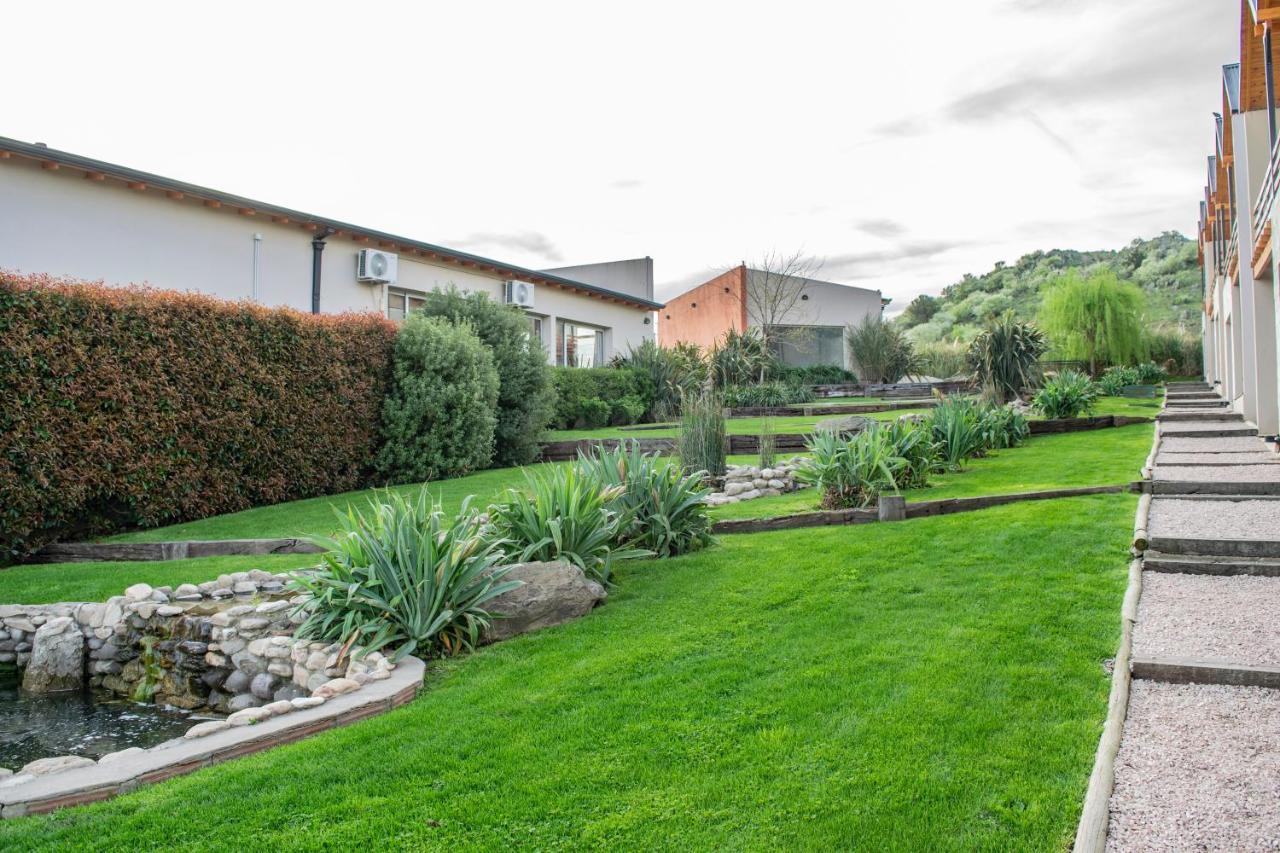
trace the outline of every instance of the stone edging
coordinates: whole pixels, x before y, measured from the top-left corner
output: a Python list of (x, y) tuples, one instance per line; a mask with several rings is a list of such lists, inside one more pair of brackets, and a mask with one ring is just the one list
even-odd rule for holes
[(132, 791), (139, 787), (180, 775), (368, 718), (411, 701), (421, 688), (426, 664), (410, 656), (400, 662), (388, 678), (370, 683), (355, 692), (333, 697), (318, 706), (305, 708), (248, 725), (226, 728), (198, 738), (179, 738), (149, 749), (123, 755), (107, 763), (27, 778), (15, 776), (0, 782), (0, 817), (9, 818), (46, 813), (63, 807), (93, 803)]

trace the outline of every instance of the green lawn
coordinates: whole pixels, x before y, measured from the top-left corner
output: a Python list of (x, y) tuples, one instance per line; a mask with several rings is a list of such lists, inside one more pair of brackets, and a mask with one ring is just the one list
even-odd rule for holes
[[(1008, 493), (1080, 486), (1121, 484), (1140, 479), (1140, 470), (1150, 450), (1153, 436), (1152, 425), (1137, 424), (1123, 427), (1032, 437), (1020, 447), (998, 451), (984, 458), (971, 460), (962, 471), (933, 476), (930, 487), (905, 492), (909, 501)], [(712, 515), (718, 519), (767, 517), (818, 509), (819, 496), (812, 490), (806, 489), (774, 497), (768, 497), (713, 508)]]
[(606, 606), (576, 623), (513, 640), (433, 669), (424, 695), (408, 706), (369, 721), (143, 789), (107, 803), (0, 823), (0, 848), (15, 850), (227, 849), (992, 850), (1063, 850), (1072, 837), (1106, 707), (1108, 680), (1102, 662), (1115, 652), (1135, 497), (1111, 495), (1019, 505), (902, 523), (724, 537), (722, 545), (684, 558), (627, 564)]
[[(677, 426), (650, 430), (625, 430), (618, 427), (609, 427), (594, 429), (549, 431), (544, 435), (544, 441), (562, 441), (604, 438), (652, 438), (677, 436), (679, 430)], [(839, 415), (823, 415), (819, 416), (791, 416), (770, 418), (773, 433), (810, 433), (817, 422), (837, 417)], [(727, 433), (737, 435), (758, 435), (763, 429), (763, 417), (733, 418), (726, 420)], [(881, 420), (894, 420), (901, 416), (926, 413), (927, 409), (905, 409), (893, 411), (870, 413), (857, 413), (857, 416)]]

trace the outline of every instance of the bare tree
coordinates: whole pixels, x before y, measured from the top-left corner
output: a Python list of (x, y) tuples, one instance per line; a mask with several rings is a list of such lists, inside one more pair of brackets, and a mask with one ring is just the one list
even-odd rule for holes
[[(745, 301), (748, 325), (757, 327), (767, 346), (773, 349), (783, 336), (783, 327), (808, 325), (809, 314), (802, 298), (807, 279), (816, 278), (823, 266), (822, 259), (807, 255), (801, 250), (786, 254), (773, 250), (761, 255), (755, 264), (747, 268), (744, 292), (739, 298)], [(793, 331), (785, 336), (790, 343), (801, 346), (805, 343)]]

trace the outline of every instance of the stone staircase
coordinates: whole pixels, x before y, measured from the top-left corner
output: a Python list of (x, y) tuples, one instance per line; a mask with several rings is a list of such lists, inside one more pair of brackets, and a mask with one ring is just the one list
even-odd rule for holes
[(1280, 844), (1280, 604), (1280, 457), (1239, 414), (1204, 384), (1171, 385), (1157, 427), (1160, 436), (1152, 474), (1147, 548), (1143, 556), (1142, 591), (1134, 624), (1129, 708), (1116, 758), (1107, 850), (1192, 849), (1273, 849)]

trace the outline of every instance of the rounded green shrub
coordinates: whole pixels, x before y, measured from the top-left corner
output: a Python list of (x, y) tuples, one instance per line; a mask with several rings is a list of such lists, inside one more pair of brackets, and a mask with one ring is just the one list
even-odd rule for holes
[(446, 319), (415, 313), (406, 320), (395, 341), (391, 386), (383, 407), (383, 445), (376, 462), (377, 469), (387, 483), (417, 482), (458, 476), (486, 467), (493, 458), (499, 381), (492, 354), (468, 322), (453, 324)]
[(583, 428), (592, 429), (600, 428), (609, 425), (611, 408), (607, 402), (598, 398), (589, 398), (580, 401), (579, 405), (577, 422), (582, 424)]
[(529, 319), (520, 309), (492, 301), (483, 293), (464, 293), (451, 285), (447, 290), (437, 290), (427, 295), (422, 312), (429, 316), (445, 317), (454, 323), (469, 322), (480, 339), (492, 352), (499, 382), (493, 464), (497, 467), (511, 467), (532, 463), (537, 458), (541, 434), (551, 416), (555, 399), (550, 367), (542, 343), (532, 336)]

